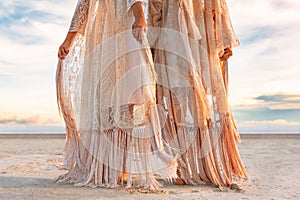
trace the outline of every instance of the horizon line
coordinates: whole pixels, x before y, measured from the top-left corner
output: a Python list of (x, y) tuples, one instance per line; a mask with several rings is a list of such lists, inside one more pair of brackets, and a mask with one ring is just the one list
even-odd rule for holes
[[(43, 135), (48, 134), (56, 134), (63, 135), (67, 133), (65, 132), (36, 132), (30, 131), (26, 132), (10, 131), (0, 131), (0, 135), (13, 134), (17, 135), (28, 134), (39, 135), (39, 134)], [(300, 134), (300, 131), (239, 131), (239, 134)]]

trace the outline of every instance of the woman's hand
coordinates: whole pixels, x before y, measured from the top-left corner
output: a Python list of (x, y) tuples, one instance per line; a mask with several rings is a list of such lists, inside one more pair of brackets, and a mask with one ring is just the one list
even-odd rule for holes
[(77, 32), (69, 32), (66, 37), (66, 38), (63, 43), (59, 48), (58, 53), (58, 57), (61, 59), (66, 59), (64, 58), (68, 55), (70, 47), (71, 47), (73, 41), (77, 34)]
[(225, 50), (224, 48), (224, 53), (223, 54), (220, 58), (221, 61), (229, 60), (227, 59), (233, 55), (231, 48), (226, 48)]
[(146, 31), (146, 22), (141, 2), (138, 2), (134, 4), (131, 9), (132, 9), (134, 17), (135, 17), (135, 21), (132, 26), (132, 33), (134, 37), (137, 41), (141, 42), (143, 38)]

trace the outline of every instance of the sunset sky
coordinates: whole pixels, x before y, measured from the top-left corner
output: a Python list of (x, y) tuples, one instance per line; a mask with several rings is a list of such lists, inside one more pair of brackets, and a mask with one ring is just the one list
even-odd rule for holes
[[(241, 46), (234, 49), (234, 55), (230, 60), (230, 101), (240, 132), (261, 132), (265, 131), (280, 132), (300, 132), (300, 68), (299, 64), (300, 54), (300, 1), (292, 0), (229, 0), (228, 4), (234, 28), (241, 42)], [(55, 75), (57, 59), (57, 50), (66, 35), (77, 1), (73, 0), (62, 1), (58, 0), (1, 0), (0, 5), (0, 132), (13, 132), (17, 131), (30, 132), (34, 131), (49, 132), (63, 132), (63, 120), (59, 117), (56, 104), (55, 87)]]

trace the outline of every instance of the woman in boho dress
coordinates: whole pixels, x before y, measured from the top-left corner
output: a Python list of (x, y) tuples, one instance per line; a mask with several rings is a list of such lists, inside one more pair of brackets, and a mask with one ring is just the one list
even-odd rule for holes
[(148, 34), (153, 53), (156, 72), (158, 76), (157, 87), (157, 104), (164, 108), (168, 116), (162, 134), (165, 141), (172, 146), (173, 154), (182, 154), (178, 160), (178, 177), (174, 182), (178, 184), (195, 184), (209, 183), (219, 186), (230, 186), (233, 182), (233, 177), (249, 179), (249, 177), (238, 152), (238, 143), (240, 139), (228, 101), (227, 59), (232, 55), (231, 48), (240, 45), (234, 33), (225, 0), (206, 0), (202, 1), (190, 0), (149, 0)]
[(143, 0), (79, 0), (66, 39), (59, 49), (58, 55), (60, 59), (57, 70), (57, 95), (59, 107), (65, 121), (67, 136), (64, 149), (65, 163), (68, 172), (60, 176), (56, 182), (63, 183), (72, 183), (78, 186), (105, 187), (110, 188), (126, 185), (126, 187), (145, 187), (151, 190), (158, 190), (160, 185), (152, 175), (161, 173), (166, 178), (176, 177), (176, 162), (167, 154), (162, 146), (159, 116), (159, 112), (156, 106), (155, 91), (156, 76), (153, 65), (151, 53), (144, 35), (146, 24), (143, 7), (147, 2)]

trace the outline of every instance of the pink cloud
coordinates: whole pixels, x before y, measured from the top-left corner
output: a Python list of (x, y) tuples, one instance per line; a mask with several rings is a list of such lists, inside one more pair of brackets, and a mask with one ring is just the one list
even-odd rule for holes
[(238, 126), (241, 127), (248, 127), (265, 126), (300, 126), (300, 122), (293, 122), (287, 121), (283, 119), (276, 119), (278, 120), (273, 120), (257, 121), (249, 121), (238, 123)]
[(0, 116), (0, 127), (7, 126), (25, 125), (28, 126), (49, 126), (58, 125), (62, 125), (62, 123), (56, 119), (43, 119), (38, 115), (34, 116), (22, 117), (13, 116), (7, 117)]

